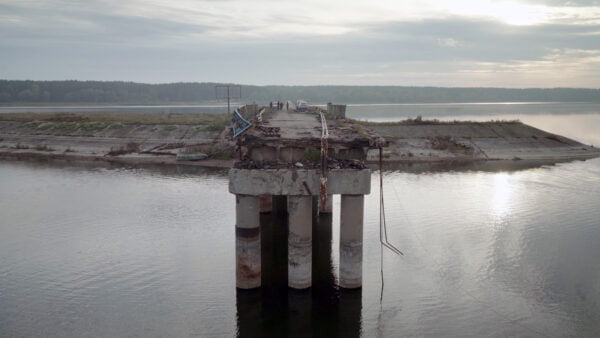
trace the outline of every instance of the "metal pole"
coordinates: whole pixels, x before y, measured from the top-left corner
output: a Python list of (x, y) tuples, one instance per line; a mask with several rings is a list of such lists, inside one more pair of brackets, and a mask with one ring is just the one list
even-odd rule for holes
[(230, 86), (227, 86), (227, 91), (228, 107), (228, 115), (230, 112)]

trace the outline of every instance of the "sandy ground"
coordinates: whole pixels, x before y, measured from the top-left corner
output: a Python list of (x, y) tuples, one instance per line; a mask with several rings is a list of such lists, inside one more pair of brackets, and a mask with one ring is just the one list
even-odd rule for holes
[[(18, 158), (53, 158), (69, 160), (100, 161), (128, 164), (145, 164), (188, 165), (222, 167), (231, 167), (235, 159), (216, 155), (209, 159), (198, 161), (176, 161), (176, 154), (187, 147), (207, 146), (218, 152), (222, 148), (232, 147), (232, 142), (225, 139), (223, 133), (204, 131), (191, 125), (126, 125), (116, 129), (107, 128), (97, 131), (76, 130), (72, 131), (26, 127), (24, 122), (0, 121), (0, 156)], [(369, 126), (370, 130), (389, 141), (389, 147), (383, 149), (384, 162), (394, 163), (508, 160), (553, 160), (560, 161), (600, 156), (599, 149), (519, 123), (459, 123), (455, 124), (421, 125)], [(379, 151), (374, 149), (369, 151), (368, 162), (378, 162)]]
[[(595, 148), (561, 136), (549, 133), (521, 123), (466, 123), (427, 125), (368, 126), (369, 128), (389, 141), (389, 147), (384, 148), (384, 161), (389, 162), (411, 162), (434, 161), (469, 160), (559, 160), (585, 158), (600, 156), (600, 150)], [(371, 150), (368, 157), (369, 161), (377, 161), (379, 154), (378, 150)]]
[(0, 121), (0, 156), (18, 158), (50, 158), (87, 161), (102, 161), (127, 164), (143, 164), (147, 163), (192, 165), (222, 167), (231, 167), (234, 160), (220, 157), (201, 161), (177, 161), (176, 156), (178, 152), (187, 147), (206, 146), (214, 149), (230, 147), (229, 143), (223, 142), (218, 132), (200, 131), (195, 126), (185, 125), (126, 125), (118, 129), (107, 128), (100, 131), (88, 131), (42, 130), (25, 127), (23, 122), (5, 121)]

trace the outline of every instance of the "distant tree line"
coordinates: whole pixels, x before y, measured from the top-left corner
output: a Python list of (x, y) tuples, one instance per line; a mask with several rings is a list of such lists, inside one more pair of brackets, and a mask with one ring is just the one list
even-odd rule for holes
[[(550, 102), (554, 101), (573, 102), (600, 102), (600, 89), (562, 88), (539, 89), (475, 88), (414, 87), (402, 86), (247, 86), (243, 85), (242, 90), (242, 102), (266, 103), (272, 100), (290, 100), (303, 99), (311, 103), (324, 103), (328, 102), (345, 103), (447, 103), (470, 102), (522, 102), (529, 101)], [(53, 103), (148, 104), (204, 103), (215, 101), (215, 87), (219, 83), (187, 83), (147, 84), (128, 82), (78, 81), (40, 81), (0, 80), (0, 103), (8, 104)]]

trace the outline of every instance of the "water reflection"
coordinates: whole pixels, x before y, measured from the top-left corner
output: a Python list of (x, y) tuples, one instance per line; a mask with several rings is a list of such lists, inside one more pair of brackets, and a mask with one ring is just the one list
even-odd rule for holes
[[(328, 259), (315, 261), (314, 287), (308, 292), (290, 292), (286, 285), (286, 220), (263, 214), (263, 226), (272, 228), (270, 238), (263, 240), (272, 254), (263, 258), (272, 266), (261, 291), (243, 294), (235, 291), (234, 198), (227, 190), (226, 172), (215, 174), (128, 169), (108, 169), (98, 166), (80, 167), (5, 161), (0, 163), (0, 336), (154, 336), (176, 336), (289, 335), (440, 336), (600, 336), (600, 207), (600, 158), (507, 173), (475, 167), (447, 171), (417, 167), (384, 175), (384, 180), (390, 241), (402, 249), (405, 257), (384, 256), (385, 292), (380, 305), (380, 263), (377, 184), (365, 199), (363, 289), (354, 293), (342, 293), (334, 287), (337, 247), (339, 212), (334, 214), (333, 235), (327, 217), (314, 222), (315, 253)], [(492, 202), (496, 200), (499, 217), (494, 216)], [(339, 199), (335, 199), (334, 210), (339, 210)], [(285, 205), (285, 198), (274, 202)]]
[(495, 173), (493, 180), (493, 187), (492, 185), (493, 192), (491, 204), (491, 210), (493, 215), (497, 217), (501, 217), (507, 213), (511, 202), (512, 192), (512, 185), (508, 181), (509, 177), (508, 173)]
[(262, 264), (263, 268), (262, 282), (263, 286), (258, 290), (236, 290), (237, 322), (237, 334), (241, 337), (268, 336), (341, 336), (348, 337), (361, 336), (362, 290), (341, 290), (336, 287), (331, 256), (332, 246), (332, 214), (315, 214), (313, 218), (313, 287), (306, 290), (290, 290), (287, 285), (287, 216), (285, 212), (285, 196), (274, 199), (274, 212), (261, 215)]

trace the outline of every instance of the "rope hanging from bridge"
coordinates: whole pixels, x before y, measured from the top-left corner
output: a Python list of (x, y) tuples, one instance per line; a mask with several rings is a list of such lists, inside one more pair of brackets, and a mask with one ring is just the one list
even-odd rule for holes
[(379, 162), (380, 184), (380, 226), (379, 230), (380, 244), (380, 262), (381, 284), (380, 303), (382, 302), (383, 296), (384, 285), (383, 262), (383, 251), (385, 247), (397, 255), (405, 255), (398, 248), (389, 242), (387, 234), (387, 229), (385, 213), (385, 209), (383, 187), (383, 160), (382, 147), (379, 147)]
[(398, 248), (389, 242), (387, 234), (387, 230), (385, 213), (385, 209), (383, 189), (383, 170), (382, 172), (383, 163), (382, 148), (379, 148), (379, 159), (380, 181), (380, 240), (381, 244), (389, 249), (398, 255), (404, 255)]

